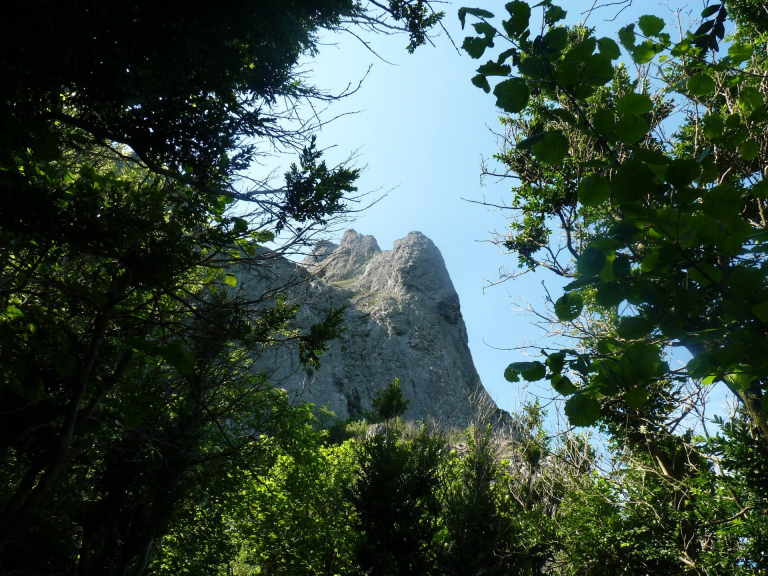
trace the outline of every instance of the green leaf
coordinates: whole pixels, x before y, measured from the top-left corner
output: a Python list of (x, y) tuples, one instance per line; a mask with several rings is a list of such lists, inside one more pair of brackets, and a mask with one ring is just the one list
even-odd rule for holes
[(236, 217), (232, 219), (234, 224), (233, 231), (238, 234), (240, 233), (247, 232), (248, 228), (248, 223), (245, 219)]
[(550, 370), (554, 374), (559, 374), (562, 370), (564, 366), (565, 358), (565, 352), (551, 353), (547, 358), (546, 363)]
[(568, 292), (585, 286), (589, 286), (601, 282), (601, 279), (597, 277), (582, 277), (575, 280), (569, 283), (563, 287), (564, 291)]
[(632, 56), (634, 61), (638, 64), (644, 64), (652, 61), (656, 53), (656, 47), (652, 42), (646, 41), (632, 49)]
[(623, 162), (619, 169), (614, 175), (611, 181), (611, 185), (614, 195), (614, 202), (624, 203), (636, 201), (643, 196), (651, 192), (654, 188), (654, 182), (655, 178), (654, 174), (647, 165), (634, 159), (629, 159)]
[(625, 351), (621, 359), (621, 369), (624, 374), (633, 378), (647, 378), (658, 375), (659, 370), (661, 367), (661, 360), (657, 346), (643, 344), (632, 346)]
[(600, 416), (601, 411), (599, 401), (591, 397), (586, 396), (582, 393), (577, 393), (566, 401), (564, 409), (566, 415), (573, 426), (590, 426), (596, 423)]
[(123, 411), (122, 416), (122, 421), (123, 425), (129, 428), (136, 428), (140, 424), (142, 420), (142, 416), (140, 412), (136, 410), (129, 406)]
[(634, 32), (634, 23), (620, 29), (618, 33), (619, 39), (622, 45), (631, 53), (634, 48), (636, 40), (636, 36)]
[(612, 60), (618, 59), (621, 55), (620, 49), (617, 43), (613, 40), (609, 38), (605, 37), (598, 40), (598, 44), (599, 52)]
[(598, 275), (604, 267), (606, 260), (605, 253), (601, 250), (591, 247), (587, 247), (579, 257), (576, 262), (577, 269), (580, 275), (589, 277)]
[(568, 377), (561, 375), (557, 375), (552, 378), (552, 385), (555, 390), (560, 394), (564, 396), (569, 396), (578, 392), (578, 388), (574, 385)]
[(602, 86), (612, 80), (614, 76), (614, 69), (610, 59), (600, 54), (596, 54), (589, 57), (581, 74), (581, 82), (588, 86)]
[(624, 291), (619, 283), (615, 282), (608, 282), (601, 285), (598, 289), (595, 297), (598, 304), (603, 307), (610, 308), (618, 306), (625, 298)]
[(749, 132), (745, 131), (740, 131), (733, 134), (725, 140), (722, 144), (724, 148), (729, 149), (736, 149), (747, 140), (749, 136)]
[(608, 135), (612, 133), (615, 127), (615, 115), (611, 110), (603, 108), (596, 112), (592, 120), (592, 124), (599, 135)]
[(510, 15), (510, 19), (503, 22), (504, 29), (509, 37), (517, 37), (522, 34), (527, 30), (531, 13), (531, 8), (526, 2), (517, 0), (505, 4), (506, 9)]
[(758, 89), (752, 86), (744, 86), (741, 90), (738, 97), (739, 107), (743, 110), (748, 113), (762, 105), (764, 103), (762, 94)]
[(549, 5), (545, 13), (544, 18), (546, 24), (551, 25), (565, 18), (567, 13), (565, 10), (558, 6), (553, 5)]
[(10, 305), (5, 308), (4, 316), (6, 320), (13, 320), (24, 316), (23, 312), (20, 309), (13, 305)]
[(742, 158), (747, 161), (752, 160), (758, 156), (759, 152), (759, 144), (753, 140), (749, 140), (744, 143), (738, 148), (739, 153)]
[(637, 387), (627, 392), (625, 397), (627, 405), (631, 408), (636, 409), (640, 408), (647, 403), (648, 399), (648, 393), (646, 389), (642, 387)]
[(518, 380), (509, 379), (515, 377), (512, 375), (520, 375), (527, 381), (537, 381), (543, 379), (546, 373), (546, 368), (540, 361), (532, 361), (530, 362), (516, 362), (509, 365), (505, 371), (505, 378), (511, 382), (515, 382)]
[(469, 8), (463, 7), (458, 9), (458, 16), (461, 23), (462, 30), (464, 27), (467, 14), (482, 18), (493, 18), (494, 14), (486, 10), (478, 8)]
[(764, 199), (768, 198), (768, 179), (764, 178), (753, 186), (750, 191), (754, 197), (760, 199)]
[(492, 42), (485, 38), (465, 37), (462, 47), (467, 53), (468, 55), (474, 59), (480, 58), (483, 54), (485, 50)]
[(577, 126), (578, 122), (575, 116), (571, 113), (565, 109), (561, 108), (557, 108), (550, 111), (553, 116), (558, 118), (573, 126)]
[(583, 309), (583, 299), (578, 293), (566, 293), (554, 303), (554, 310), (557, 317), (560, 321), (571, 321), (577, 318), (581, 313)]
[(177, 369), (180, 374), (185, 376), (191, 374), (194, 370), (196, 363), (194, 356), (185, 350), (177, 346), (172, 346), (165, 354), (166, 361), (172, 366)]
[(741, 127), (741, 116), (737, 113), (733, 113), (735, 114), (730, 114), (726, 117), (725, 121), (725, 125), (727, 128), (734, 129)]
[(514, 78), (503, 81), (494, 88), (493, 93), (497, 98), (496, 105), (507, 112), (514, 114), (521, 112), (527, 105), (529, 98), (529, 92), (527, 84), (524, 79)]
[(490, 93), (490, 86), (488, 81), (486, 77), (481, 74), (478, 74), (471, 79), (472, 84), (479, 88), (483, 89), (485, 93)]
[(488, 43), (488, 46), (493, 46), (492, 41), (496, 33), (495, 29), (488, 23), (483, 21), (483, 22), (474, 23), (473, 27), (478, 35), (482, 35)]
[(722, 117), (716, 114), (709, 114), (703, 118), (704, 130), (705, 136), (708, 138), (715, 139), (720, 137), (724, 133), (725, 124)]
[(522, 150), (532, 149), (534, 145), (542, 141), (546, 138), (547, 134), (546, 132), (543, 132), (532, 136), (518, 142), (515, 149)]
[(645, 257), (642, 261), (640, 265), (640, 269), (642, 273), (647, 273), (651, 272), (655, 270), (659, 259), (659, 251), (653, 251)]
[(590, 247), (583, 251), (576, 261), (576, 268), (581, 276), (598, 276), (605, 265), (605, 253), (601, 250)]
[(763, 302), (752, 307), (751, 311), (757, 317), (764, 322), (768, 322), (768, 302)]
[(638, 25), (644, 36), (657, 36), (663, 29), (666, 23), (660, 18), (653, 15), (643, 15), (638, 20)]
[(734, 64), (738, 64), (749, 60), (753, 53), (754, 49), (751, 44), (743, 44), (736, 42), (728, 48), (728, 54), (731, 58)]
[(734, 391), (745, 391), (749, 389), (751, 385), (751, 377), (748, 366), (738, 366), (731, 372), (725, 375), (724, 379), (727, 385)]
[(709, 214), (715, 216), (721, 216), (730, 212), (736, 212), (740, 207), (741, 193), (732, 186), (728, 184), (722, 184), (708, 190), (702, 197), (704, 211)]
[(622, 254), (618, 254), (614, 260), (613, 265), (613, 273), (616, 278), (620, 278), (625, 277), (629, 275), (631, 271), (631, 263), (629, 259), (626, 255)]
[(695, 267), (691, 266), (688, 270), (688, 275), (691, 281), (698, 283), (701, 286), (706, 286), (712, 283), (710, 281), (718, 282), (722, 277), (722, 273), (715, 265), (704, 263), (698, 263)]
[(702, 97), (714, 93), (716, 85), (713, 79), (709, 76), (702, 73), (691, 76), (688, 80), (688, 89), (695, 97)]
[(518, 69), (521, 74), (537, 79), (544, 78), (547, 72), (546, 63), (544, 59), (536, 56), (530, 56), (522, 60), (518, 65)]
[(617, 124), (615, 130), (615, 137), (619, 140), (627, 144), (632, 144), (644, 138), (650, 128), (644, 118), (637, 116), (624, 116)]
[(632, 149), (634, 158), (643, 162), (654, 165), (665, 165), (671, 163), (672, 159), (659, 151), (641, 147), (642, 146), (634, 146)]
[(717, 12), (720, 8), (721, 4), (714, 4), (705, 8), (701, 13), (701, 17), (703, 18), (707, 18), (711, 16)]
[(521, 376), (527, 381), (531, 382), (538, 381), (544, 378), (546, 374), (546, 370), (545, 366), (540, 362), (536, 361), (531, 364), (535, 365), (531, 368), (526, 370), (521, 370)]
[(764, 271), (758, 268), (752, 268), (744, 266), (737, 266), (732, 268), (728, 279), (733, 295), (738, 298), (749, 299), (754, 298), (756, 292), (762, 289), (765, 281)]
[(750, 121), (760, 123), (768, 121), (768, 108), (764, 105), (760, 105), (754, 110), (750, 113), (749, 118)]
[(568, 43), (568, 34), (566, 29), (562, 27), (554, 28), (547, 32), (542, 40), (542, 47), (547, 56), (551, 58), (557, 58), (567, 45)]
[(616, 110), (618, 114), (635, 116), (649, 112), (653, 110), (653, 102), (649, 96), (645, 94), (629, 93), (619, 99), (616, 104)]
[(504, 371), (504, 378), (509, 382), (514, 383), (519, 382), (520, 378), (519, 372), (517, 370), (514, 366), (514, 364), (510, 364)]
[(557, 166), (561, 164), (564, 159), (568, 154), (570, 146), (568, 138), (564, 135), (562, 131), (549, 131), (542, 142), (534, 145), (532, 150), (538, 159), (546, 164)]
[(700, 164), (691, 158), (683, 158), (674, 160), (670, 163), (665, 173), (665, 181), (673, 185), (678, 189), (682, 189), (688, 186), (701, 175), (702, 170)]
[(487, 76), (508, 76), (511, 72), (511, 66), (504, 64), (499, 64), (491, 60), (490, 60), (485, 64), (481, 65), (477, 70), (478, 73)]
[(226, 285), (233, 287), (237, 285), (237, 278), (234, 274), (228, 273), (226, 273), (224, 279)]
[(641, 317), (625, 317), (621, 319), (618, 327), (617, 332), (620, 337), (626, 340), (633, 340), (643, 338), (650, 334), (654, 327), (653, 323), (645, 318)]
[(582, 179), (577, 190), (579, 201), (585, 206), (598, 206), (602, 205), (609, 200), (611, 193), (611, 187), (609, 181), (604, 177), (600, 175), (591, 175)]

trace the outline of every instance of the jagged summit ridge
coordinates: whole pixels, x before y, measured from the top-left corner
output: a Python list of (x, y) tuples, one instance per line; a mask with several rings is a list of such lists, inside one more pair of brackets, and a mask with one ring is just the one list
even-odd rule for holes
[(329, 308), (344, 306), (345, 333), (332, 343), (322, 360), (322, 366), (310, 376), (298, 369), (295, 354), (286, 362), (285, 350), (273, 360), (282, 363), (280, 385), (301, 400), (328, 407), (339, 417), (357, 416), (370, 405), (375, 393), (396, 377), (400, 379), (404, 393), (411, 402), (405, 417), (414, 420), (434, 419), (447, 426), (465, 427), (473, 417), (472, 401), (482, 404), (492, 403), (480, 381), (472, 360), (459, 300), (440, 251), (431, 240), (418, 231), (394, 242), (392, 249), (382, 251), (374, 237), (347, 230), (338, 245), (322, 240), (299, 265), (285, 262), (276, 276), (285, 282), (293, 275), (311, 277), (304, 290), (294, 290), (291, 296), (302, 304), (301, 317), (308, 325), (319, 320)]
[(351, 229), (345, 232), (339, 245), (334, 244), (328, 241), (320, 241), (303, 263), (315, 272), (321, 278), (337, 280), (343, 280), (360, 276), (368, 263), (373, 257), (382, 252), (373, 236), (364, 236)]

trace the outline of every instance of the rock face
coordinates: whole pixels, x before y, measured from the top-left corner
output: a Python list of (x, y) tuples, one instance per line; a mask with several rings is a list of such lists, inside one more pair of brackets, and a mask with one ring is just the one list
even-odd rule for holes
[(459, 300), (439, 251), (432, 241), (416, 231), (395, 242), (392, 250), (382, 251), (374, 238), (348, 229), (338, 246), (329, 242), (320, 242), (311, 255), (298, 265), (280, 258), (271, 269), (257, 278), (241, 277), (245, 289), (263, 291), (266, 285), (294, 285), (287, 290), (291, 298), (303, 304), (299, 314), (299, 322), (308, 326), (322, 318), (328, 309), (346, 305), (344, 316), (346, 332), (332, 343), (322, 359), (322, 366), (310, 375), (298, 369), (297, 353), (277, 349), (267, 361), (280, 364), (273, 379), (299, 400), (330, 408), (340, 418), (360, 416), (363, 410), (370, 407), (374, 394), (397, 377), (410, 404), (404, 418), (414, 420), (432, 419), (445, 426), (464, 427), (470, 422), (478, 405), (495, 407), (480, 382), (468, 348), (466, 328), (461, 315)]

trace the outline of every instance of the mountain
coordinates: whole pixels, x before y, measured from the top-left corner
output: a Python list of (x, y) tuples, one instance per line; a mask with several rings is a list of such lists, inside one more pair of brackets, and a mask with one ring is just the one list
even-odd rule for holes
[(381, 251), (374, 237), (347, 230), (338, 245), (322, 240), (300, 264), (279, 257), (255, 275), (242, 270), (238, 274), (241, 287), (254, 297), (272, 291), (280, 292), (290, 301), (302, 304), (298, 319), (303, 328), (321, 320), (329, 309), (344, 306), (345, 332), (322, 357), (322, 367), (309, 373), (300, 369), (297, 350), (290, 343), (270, 350), (258, 361), (259, 366), (275, 366), (271, 378), (298, 400), (326, 406), (340, 418), (357, 417), (370, 406), (375, 393), (397, 377), (410, 404), (403, 418), (413, 420), (433, 420), (446, 427), (465, 427), (478, 410), (491, 411), (506, 418), (497, 408), (481, 384), (472, 360), (458, 298), (440, 252), (432, 241), (419, 232), (411, 232), (405, 238), (395, 241), (392, 250)]

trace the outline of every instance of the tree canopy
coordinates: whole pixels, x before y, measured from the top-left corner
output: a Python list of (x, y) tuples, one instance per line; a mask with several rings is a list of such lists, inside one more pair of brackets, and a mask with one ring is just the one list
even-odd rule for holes
[[(193, 2), (182, 7), (146, 2), (19, 3), (5, 10), (0, 33), (0, 195), (0, 507), (0, 560), (4, 571), (144, 574), (169, 523), (203, 492), (227, 484), (222, 476), (247, 474), (270, 458), (270, 443), (291, 445), (302, 414), (270, 383), (268, 370), (256, 361), (267, 347), (295, 340), (304, 366), (316, 366), (328, 340), (341, 332), (338, 309), (310, 329), (300, 330), (292, 322), (297, 310), (273, 290), (257, 295), (239, 290), (237, 270), (267, 269), (285, 246), (296, 248), (345, 212), (356, 193), (357, 168), (347, 165), (328, 167), (316, 145), (312, 122), (302, 121), (300, 106), (308, 101), (330, 103), (337, 97), (312, 86), (297, 69), (300, 56), (316, 52), (320, 31), (361, 30), (403, 33), (412, 52), (443, 15), (421, 1), (364, 4), (347, 0), (318, 2)], [(281, 186), (249, 171), (257, 157), (276, 147), (298, 153)], [(235, 214), (232, 203), (239, 198), (245, 205)]]
[[(551, 2), (541, 2), (543, 29), (535, 33), (531, 8), (526, 2), (510, 2), (507, 15), (496, 28), (491, 12), (463, 8), (459, 18), (474, 16), (477, 35), (465, 39), (464, 50), (478, 59), (497, 43), (506, 45), (500, 55), (481, 66), (471, 82), (490, 93), (489, 79), (501, 78), (492, 90), (498, 107), (512, 115), (503, 119), (508, 144), (498, 158), (508, 175), (516, 179), (510, 208), (518, 212), (502, 244), (517, 255), (523, 270), (547, 269), (572, 280), (554, 304), (555, 317), (581, 341), (581, 349), (554, 351), (545, 362), (513, 363), (505, 374), (509, 380), (549, 378), (557, 391), (569, 397), (564, 407), (573, 425), (591, 425), (612, 410), (653, 422), (653, 413), (674, 402), (675, 383), (695, 382), (701, 387), (722, 380), (734, 391), (764, 441), (768, 442), (766, 418), (768, 289), (765, 264), (766, 132), (764, 29), (757, 11), (748, 1), (711, 4), (703, 11), (697, 28), (675, 32), (657, 15), (646, 15), (618, 30), (618, 42), (590, 27), (561, 25), (567, 12)], [(684, 368), (671, 368), (668, 354), (676, 348), (685, 348), (692, 357)], [(734, 37), (724, 38), (729, 15), (737, 25)]]
[[(678, 12), (675, 27), (656, 14), (646, 14), (604, 35), (599, 27), (563, 24), (568, 12), (553, 2), (510, 2), (502, 19), (480, 8), (462, 8), (458, 14), (464, 26), (471, 17), (475, 34), (466, 38), (462, 48), (474, 59), (491, 57), (470, 81), (493, 96), (503, 115), (502, 149), (495, 157), (502, 169), (485, 173), (513, 179), (509, 229), (495, 241), (518, 258), (518, 275), (544, 269), (568, 280), (563, 293), (549, 300), (549, 310), (537, 312), (562, 343), (540, 351), (542, 358), (512, 362), (503, 374), (509, 382), (549, 380), (572, 427), (597, 426), (612, 447), (608, 455), (615, 472), (596, 476), (597, 495), (589, 489), (577, 497), (580, 520), (566, 512), (572, 562), (584, 562), (585, 573), (723, 573), (765, 570), (761, 548), (765, 524), (763, 461), (768, 450), (768, 316), (768, 282), (766, 278), (767, 123), (765, 11), (754, 2), (735, 0), (708, 4), (689, 29)], [(716, 381), (727, 385), (739, 405), (730, 420), (706, 418), (708, 391)], [(735, 545), (736, 557), (724, 551), (721, 561), (707, 555), (714, 549)], [(627, 1), (596, 9), (615, 9), (618, 23)], [(626, 549), (611, 553), (610, 543)]]

